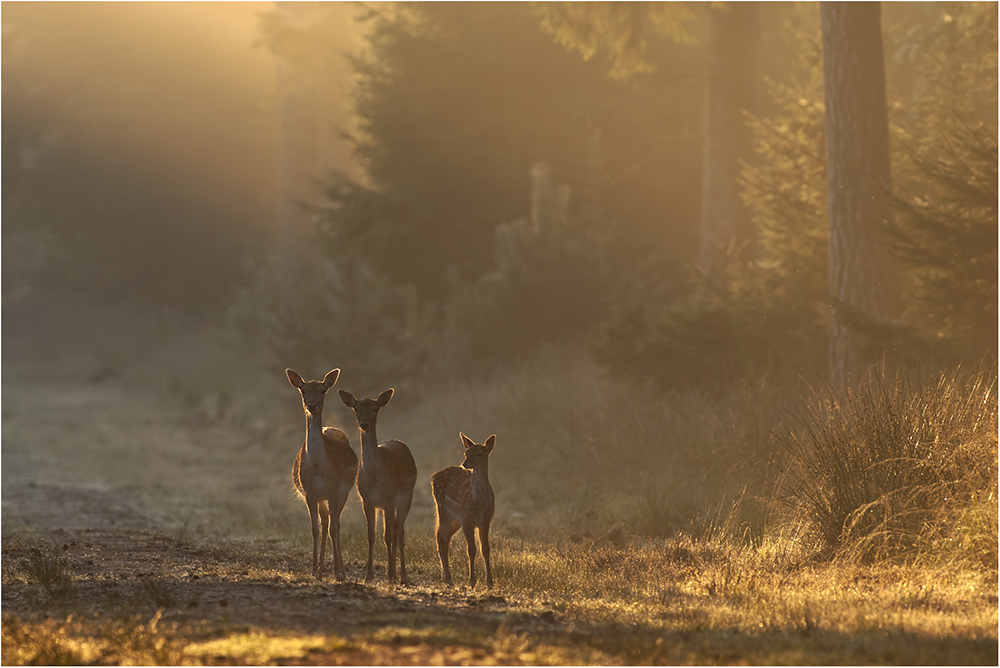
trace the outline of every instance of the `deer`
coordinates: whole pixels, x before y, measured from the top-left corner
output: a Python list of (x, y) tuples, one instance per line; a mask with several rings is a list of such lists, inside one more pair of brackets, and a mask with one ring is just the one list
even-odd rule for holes
[(356, 399), (354, 395), (344, 390), (338, 391), (343, 403), (355, 412), (360, 431), (361, 447), (361, 462), (357, 478), (357, 486), (367, 525), (368, 549), (365, 582), (374, 580), (374, 549), (377, 514), (381, 511), (383, 519), (383, 535), (388, 557), (387, 580), (396, 581), (395, 560), (397, 548), (399, 555), (399, 583), (408, 584), (405, 561), (405, 521), (410, 509), (417, 475), (415, 462), (408, 447), (401, 440), (387, 440), (379, 443), (376, 434), (377, 414), (393, 397), (394, 390), (390, 388), (381, 393), (377, 399)]
[(322, 426), (322, 414), (326, 393), (336, 382), (340, 373), (339, 369), (330, 370), (322, 381), (306, 380), (292, 369), (286, 369), (286, 375), (290, 384), (300, 392), (306, 420), (306, 437), (294, 461), (291, 476), (294, 489), (305, 502), (309, 511), (313, 541), (312, 574), (320, 578), (325, 572), (325, 553), (327, 535), (331, 540), (335, 578), (339, 580), (346, 578), (340, 540), (340, 518), (350, 492), (355, 485), (358, 469), (358, 459), (345, 433), (340, 429)]
[(465, 447), (465, 458), (461, 466), (449, 466), (431, 475), (432, 492), (436, 507), (435, 531), (444, 584), (453, 585), (449, 564), (449, 549), (451, 538), (461, 527), (468, 545), (469, 567), (469, 587), (475, 586), (477, 580), (475, 566), (476, 549), (475, 534), (478, 530), (486, 571), (486, 586), (491, 589), (493, 585), (490, 555), (489, 529), (495, 508), (495, 497), (488, 473), (489, 458), (495, 444), (496, 436), (492, 435), (482, 444), (477, 444), (459, 431), (460, 437)]

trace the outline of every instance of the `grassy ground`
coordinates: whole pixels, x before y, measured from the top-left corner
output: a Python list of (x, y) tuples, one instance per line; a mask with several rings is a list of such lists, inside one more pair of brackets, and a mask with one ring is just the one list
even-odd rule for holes
[[(380, 436), (407, 439), (417, 459), (420, 478), (407, 528), (408, 568), (414, 583), (406, 588), (384, 582), (384, 549), (377, 550), (378, 576), (372, 585), (361, 582), (365, 543), (360, 506), (354, 497), (343, 514), (347, 583), (310, 577), (308, 514), (290, 492), (288, 472), (304, 431), (299, 398), (281, 375), (254, 383), (222, 373), (209, 355), (201, 365), (196, 344), (182, 354), (161, 344), (168, 325), (114, 345), (91, 346), (85, 354), (27, 355), (5, 326), (2, 443), (2, 662), (6, 664), (384, 664), (997, 664), (997, 570), (965, 560), (923, 560), (906, 566), (818, 560), (795, 529), (733, 539), (705, 531), (716, 513), (698, 510), (740, 488), (724, 474), (746, 453), (738, 447), (748, 424), (767, 424), (760, 391), (734, 395), (724, 404), (699, 396), (653, 398), (603, 379), (585, 363), (536, 365), (488, 385), (436, 387), (386, 408), (379, 421)], [(427, 480), (432, 470), (460, 462), (459, 428), (479, 440), (499, 434), (490, 475), (497, 490), (493, 589), (443, 586), (432, 536), (433, 514)], [(457, 536), (451, 548), (455, 582), (467, 580), (464, 542)], [(33, 343), (53, 349), (54, 330), (30, 329)], [(347, 424), (349, 416), (332, 412), (326, 421)]]
[(417, 540), (410, 555), (414, 585), (361, 584), (360, 535), (352, 534), (348, 546), (351, 582), (317, 581), (306, 575), (304, 541), (181, 541), (151, 532), (77, 532), (60, 535), (67, 549), (49, 544), (55, 536), (22, 535), (4, 542), (3, 663), (8, 664), (96, 663), (355, 664), (411, 663), (594, 664), (995, 664), (997, 657), (997, 603), (995, 581), (981, 573), (925, 568), (793, 565), (775, 555), (679, 540), (656, 546), (639, 546), (610, 539), (589, 543), (541, 544), (509, 539), (497, 540), (494, 589), (441, 586), (430, 540)]

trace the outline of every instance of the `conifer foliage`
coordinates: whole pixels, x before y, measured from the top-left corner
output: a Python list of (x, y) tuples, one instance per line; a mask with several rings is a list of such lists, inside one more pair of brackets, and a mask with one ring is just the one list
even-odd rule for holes
[[(930, 17), (929, 28), (909, 30), (903, 39), (890, 39), (894, 65), (900, 52), (908, 55), (905, 68), (890, 70), (890, 75), (915, 80), (890, 88), (894, 175), (893, 214), (884, 225), (894, 260), (902, 264), (905, 310), (899, 318), (879, 320), (859, 314), (855, 327), (871, 351), (898, 361), (977, 362), (985, 356), (995, 359), (997, 335), (997, 254), (996, 5), (949, 6), (950, 15)], [(758, 163), (744, 172), (744, 196), (752, 208), (761, 244), (756, 262), (731, 262), (713, 278), (694, 274), (687, 295), (638, 296), (609, 322), (596, 349), (598, 356), (616, 371), (665, 386), (738, 377), (759, 377), (761, 373), (799, 374), (822, 371), (834, 301), (828, 290), (828, 237), (823, 85), (818, 35), (805, 32), (801, 40), (802, 76), (797, 82), (771, 82), (769, 92), (777, 111), (754, 118)]]
[(910, 272), (909, 293), (910, 312), (907, 319), (921, 338), (932, 343), (946, 359), (975, 362), (983, 355), (997, 356), (998, 199), (997, 88), (997, 6), (974, 5), (948, 5), (945, 19), (928, 38), (930, 49), (918, 63), (921, 76), (910, 95), (914, 102), (897, 132), (901, 149), (896, 161), (905, 182), (894, 197), (896, 216), (888, 227), (896, 256)]
[(450, 266), (462, 280), (475, 280), (493, 270), (495, 228), (526, 214), (530, 168), (541, 159), (550, 165), (557, 181), (577, 189), (590, 186), (598, 152), (615, 178), (604, 203), (623, 224), (619, 233), (631, 239), (634, 254), (660, 254), (665, 262), (682, 262), (696, 235), (698, 173), (689, 166), (698, 160), (698, 82), (679, 75), (696, 67), (693, 48), (669, 43), (652, 55), (659, 60), (671, 59), (658, 75), (669, 83), (653, 85), (642, 79), (626, 83), (609, 79), (602, 63), (586, 62), (556, 44), (531, 6), (515, 3), (428, 3), (407, 5), (373, 5), (366, 21), (369, 48), (354, 63), (357, 76), (354, 105), (360, 131), (350, 139), (368, 178), (362, 183), (339, 174), (330, 179), (322, 225), (335, 253), (379, 258), (379, 271), (394, 281), (415, 285), (423, 299), (442, 302), (451, 291)]

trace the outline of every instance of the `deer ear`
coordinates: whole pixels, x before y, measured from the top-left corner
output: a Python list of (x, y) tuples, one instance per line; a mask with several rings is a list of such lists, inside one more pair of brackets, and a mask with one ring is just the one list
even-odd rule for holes
[(327, 390), (336, 384), (340, 374), (340, 369), (338, 368), (330, 371), (325, 377), (323, 383)]
[(388, 404), (390, 400), (394, 393), (394, 389), (390, 388), (381, 393), (378, 397), (376, 401), (379, 407), (383, 407)]
[(357, 404), (357, 400), (351, 393), (344, 390), (339, 390), (338, 392), (340, 397), (345, 405), (353, 409)]
[(496, 438), (495, 434), (489, 437), (484, 444), (487, 451), (487, 453), (491, 453), (495, 445)]
[(459, 435), (462, 441), (465, 448), (468, 449), (470, 446), (476, 444), (472, 440), (467, 437), (464, 433), (460, 432)]
[(303, 379), (298, 373), (293, 370), (289, 368), (290, 369), (286, 369), (286, 375), (291, 385), (297, 389), (301, 389), (303, 383)]

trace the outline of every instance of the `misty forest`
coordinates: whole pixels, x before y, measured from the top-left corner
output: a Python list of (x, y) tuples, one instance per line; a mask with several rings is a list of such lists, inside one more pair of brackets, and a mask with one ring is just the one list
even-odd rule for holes
[(2, 663), (7, 664), (426, 664), (633, 665), (666, 664), (998, 664), (997, 2), (2, 3)]

